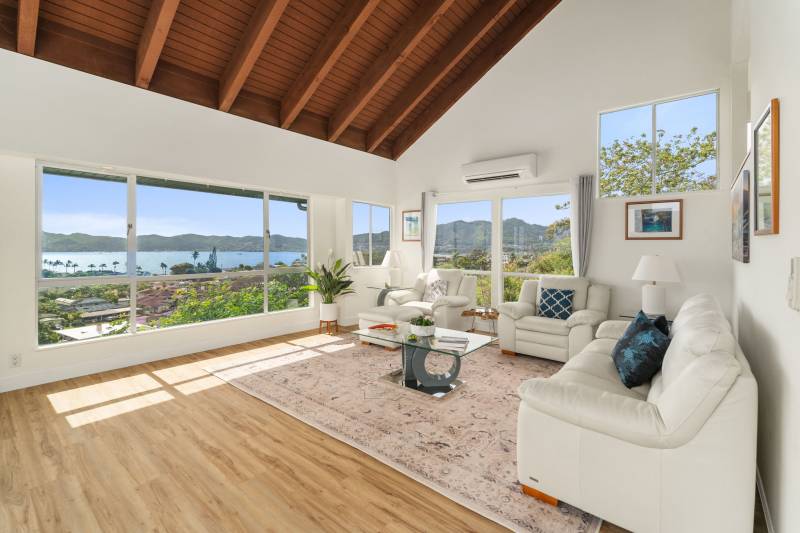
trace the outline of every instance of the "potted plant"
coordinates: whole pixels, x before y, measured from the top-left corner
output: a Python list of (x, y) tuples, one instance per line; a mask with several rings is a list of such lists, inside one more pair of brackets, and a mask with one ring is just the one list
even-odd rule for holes
[(338, 259), (330, 266), (319, 264), (318, 270), (306, 269), (306, 274), (316, 283), (302, 287), (307, 291), (314, 291), (320, 294), (322, 301), (320, 307), (320, 321), (330, 322), (338, 320), (338, 306), (334, 300), (339, 296), (356, 292), (350, 286), (354, 283), (347, 272), (351, 263), (343, 263), (343, 259)]
[(425, 337), (434, 335), (435, 331), (435, 326), (433, 320), (424, 316), (421, 316), (410, 319), (410, 333), (413, 335)]

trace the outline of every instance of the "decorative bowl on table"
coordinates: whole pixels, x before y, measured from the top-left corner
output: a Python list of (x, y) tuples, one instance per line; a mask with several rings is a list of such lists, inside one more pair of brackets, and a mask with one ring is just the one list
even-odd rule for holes
[(428, 337), (434, 335), (435, 331), (434, 321), (426, 317), (417, 317), (410, 320), (410, 333), (419, 337)]

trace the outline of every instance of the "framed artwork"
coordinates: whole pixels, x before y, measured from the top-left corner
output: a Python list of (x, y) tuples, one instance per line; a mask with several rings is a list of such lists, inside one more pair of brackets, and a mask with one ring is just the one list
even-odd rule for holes
[(652, 201), (626, 202), (626, 215), (625, 219), (626, 233), (625, 240), (680, 240), (683, 236), (683, 218), (682, 199), (676, 200)]
[(753, 181), (754, 197), (754, 235), (767, 235), (779, 233), (779, 123), (779, 99), (772, 99), (768, 107), (756, 123), (753, 133), (754, 177)]
[(422, 219), (422, 210), (415, 210), (413, 211), (402, 211), (402, 241), (421, 241)]
[(749, 156), (743, 163), (735, 179), (731, 188), (732, 244), (732, 258), (743, 263), (749, 263), (750, 255), (750, 170), (746, 168)]

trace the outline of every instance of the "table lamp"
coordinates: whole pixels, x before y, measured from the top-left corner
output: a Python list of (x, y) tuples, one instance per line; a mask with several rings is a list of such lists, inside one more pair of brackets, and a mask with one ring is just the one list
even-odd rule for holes
[(657, 255), (643, 255), (640, 260), (632, 278), (634, 280), (651, 282), (642, 286), (642, 310), (649, 315), (663, 315), (666, 311), (666, 297), (664, 285), (659, 286), (656, 282), (667, 283), (677, 283), (681, 281), (674, 262), (670, 258)]
[(382, 262), (382, 266), (388, 268), (389, 278), (389, 286), (396, 287), (400, 286), (401, 282), (401, 264), (399, 251), (391, 250), (387, 251)]

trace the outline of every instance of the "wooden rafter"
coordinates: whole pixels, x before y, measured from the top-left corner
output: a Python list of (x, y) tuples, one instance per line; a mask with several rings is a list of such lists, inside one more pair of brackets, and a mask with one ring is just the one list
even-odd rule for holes
[(168, 34), (171, 25), (178, 7), (180, 0), (153, 0), (138, 46), (135, 71), (135, 85), (146, 89), (149, 85)]
[(19, 3), (17, 17), (17, 51), (30, 56), (34, 56), (39, 12), (40, 0), (20, 0)]
[(330, 121), (328, 138), (332, 141), (336, 140), (404, 60), (405, 58), (430, 30), (444, 13), (452, 4), (454, 0), (426, 0), (412, 15), (399, 32), (362, 78), (356, 90), (333, 115)]
[(257, 7), (241, 41), (237, 47), (220, 81), (219, 109), (225, 111), (230, 109), (277, 24), (290, 0), (262, 0)]
[(289, 128), (325, 77), (344, 52), (349, 44), (372, 13), (379, 4), (381, 0), (355, 0), (348, 3), (341, 14), (327, 33), (304, 69), (292, 85), (282, 102), (281, 111), (281, 127)]
[(482, 6), (454, 36), (436, 57), (392, 103), (389, 107), (379, 118), (367, 134), (367, 152), (373, 152), (397, 126), (425, 97), (445, 76), (481, 39), (511, 7), (516, 4), (516, 0), (492, 0)]
[(554, 8), (561, 0), (539, 0), (526, 7), (501, 34), (473, 61), (466, 68), (395, 140), (392, 152), (396, 160), (457, 101)]

